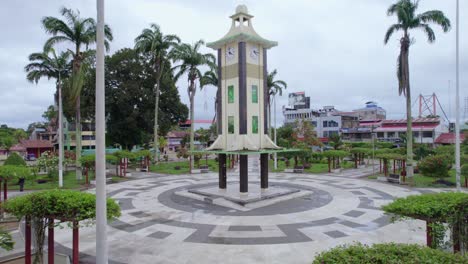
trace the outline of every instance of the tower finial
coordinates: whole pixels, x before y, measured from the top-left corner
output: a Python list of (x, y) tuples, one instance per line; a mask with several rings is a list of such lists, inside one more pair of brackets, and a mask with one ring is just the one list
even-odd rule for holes
[(246, 5), (242, 4), (240, 6), (239, 4), (236, 8), (236, 14), (241, 13), (248, 14), (248, 9)]

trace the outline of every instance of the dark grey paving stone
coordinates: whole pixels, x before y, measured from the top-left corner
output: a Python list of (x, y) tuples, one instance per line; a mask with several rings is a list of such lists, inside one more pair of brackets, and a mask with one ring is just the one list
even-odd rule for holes
[(325, 232), (324, 233), (332, 238), (339, 238), (348, 236), (348, 235), (340, 231), (336, 230), (335, 231), (331, 231)]
[(129, 213), (130, 215), (140, 218), (149, 217), (152, 215), (143, 212), (141, 211), (137, 211), (135, 212)]
[(164, 239), (172, 234), (172, 233), (162, 231), (158, 231), (154, 233), (153, 233), (147, 236), (150, 237), (158, 239)]
[(352, 210), (348, 212), (344, 214), (344, 215), (352, 217), (358, 217), (366, 213), (361, 211), (356, 210)]
[(360, 191), (352, 191), (350, 192), (356, 195), (364, 195), (366, 194)]
[(228, 231), (262, 231), (262, 230), (261, 226), (229, 226)]
[(337, 223), (353, 228), (357, 228), (364, 227), (366, 226), (350, 221), (344, 220)]

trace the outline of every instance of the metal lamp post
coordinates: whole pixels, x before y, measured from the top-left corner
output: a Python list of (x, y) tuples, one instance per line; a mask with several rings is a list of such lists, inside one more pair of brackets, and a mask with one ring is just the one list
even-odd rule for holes
[[(277, 143), (277, 132), (276, 115), (276, 93), (275, 93), (273, 98), (274, 106), (274, 140), (275, 146)], [(274, 153), (274, 168), (276, 171), (277, 167), (277, 153)]]

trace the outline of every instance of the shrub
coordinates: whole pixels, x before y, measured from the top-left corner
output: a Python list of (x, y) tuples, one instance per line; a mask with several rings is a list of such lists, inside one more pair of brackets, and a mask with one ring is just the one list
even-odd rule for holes
[(33, 173), (31, 171), (28, 167), (19, 166), (7, 165), (3, 165), (5, 166), (0, 166), (0, 179), (14, 180), (15, 179), (30, 179), (34, 177)]
[(426, 176), (437, 178), (441, 179), (449, 176), (449, 174), (448, 173), (452, 165), (452, 164), (451, 160), (444, 155), (432, 155), (434, 156), (429, 156), (423, 159), (418, 163), (418, 167), (422, 174)]
[(14, 152), (10, 154), (4, 163), (4, 165), (22, 166), (27, 166), (27, 165), (23, 158), (18, 154)]
[(451, 264), (468, 263), (468, 258), (457, 254), (453, 254), (418, 245), (400, 244), (388, 243), (390, 244), (375, 244), (370, 246), (359, 244), (344, 246), (339, 246), (328, 251), (323, 252), (316, 257), (313, 264), (339, 264), (343, 263), (350, 264), (369, 264), (374, 263), (397, 264), (403, 263), (408, 264), (438, 263)]
[(14, 246), (14, 242), (11, 235), (7, 232), (0, 228), (0, 248), (1, 248), (7, 251), (11, 251), (12, 250)]

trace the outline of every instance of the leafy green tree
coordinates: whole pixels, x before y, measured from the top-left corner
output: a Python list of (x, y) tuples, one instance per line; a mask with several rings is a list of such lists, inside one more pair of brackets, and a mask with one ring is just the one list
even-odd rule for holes
[[(164, 35), (157, 24), (151, 24), (149, 28), (144, 29), (140, 35), (135, 40), (135, 49), (140, 52), (147, 53), (150, 57), (153, 66), (153, 70), (156, 82), (154, 91), (155, 97), (154, 120), (154, 136), (153, 141), (155, 150), (159, 149), (158, 144), (159, 143), (158, 136), (158, 128), (159, 99), (161, 87), (160, 86), (162, 76), (166, 71), (165, 67), (172, 56), (172, 49), (177, 46), (180, 41), (179, 37), (175, 35)], [(158, 155), (155, 155), (155, 162), (158, 162)]]
[(269, 125), (269, 129), (268, 129), (270, 137), (271, 137), (271, 103), (272, 97), (276, 96), (278, 93), (280, 97), (282, 94), (283, 90), (287, 89), (287, 84), (285, 81), (281, 80), (276, 80), (277, 71), (275, 68), (272, 72), (268, 73), (267, 78), (267, 84), (269, 97), (268, 98), (268, 115), (269, 119), (268, 123)]
[[(76, 108), (76, 115), (75, 119), (76, 129), (76, 156), (77, 178), (81, 180), (81, 166), (79, 162), (81, 155), (82, 148), (81, 141), (81, 104), (80, 97), (84, 81), (86, 70), (83, 66), (83, 62), (95, 53), (87, 48), (96, 42), (96, 21), (92, 18), (82, 18), (79, 12), (64, 7), (59, 11), (65, 20), (49, 16), (42, 18), (42, 24), (47, 33), (53, 35), (45, 42), (45, 50), (48, 50), (55, 45), (59, 43), (66, 43), (74, 45), (74, 50), (71, 50), (73, 58), (72, 65), (72, 71), (70, 83), (70, 90), (72, 100)], [(105, 25), (104, 28), (106, 50), (109, 49), (109, 43), (113, 38), (111, 30), (109, 26)], [(87, 51), (82, 51), (84, 47)]]
[(333, 134), (333, 135), (329, 137), (330, 143), (331, 146), (336, 150), (340, 149), (343, 145), (343, 142), (341, 138), (338, 134)]
[[(204, 44), (204, 40), (198, 40), (195, 44), (191, 45), (185, 43), (178, 46), (174, 51), (174, 60), (181, 63), (173, 68), (176, 73), (175, 78), (177, 81), (182, 75), (187, 75), (187, 79), (189, 84), (187, 90), (190, 101), (190, 118), (191, 122), (190, 135), (190, 151), (194, 151), (194, 102), (197, 86), (196, 82), (203, 76), (200, 70), (201, 67), (206, 66), (213, 68), (215, 67), (215, 58), (213, 54), (209, 53), (203, 54), (199, 50)], [(193, 166), (193, 159), (191, 159), (191, 169)]]
[(10, 150), (16, 142), (15, 141), (13, 137), (9, 136), (2, 139), (2, 144), (5, 148), (7, 152), (7, 155), (9, 155)]
[[(390, 26), (385, 35), (384, 42), (386, 45), (393, 34), (398, 31), (403, 31), (403, 36), (400, 40), (400, 54), (398, 58), (397, 68), (398, 86), (398, 90), (400, 95), (402, 94), (406, 96), (407, 124), (407, 135), (412, 135), (411, 95), (410, 91), (409, 58), (409, 48), (412, 43), (409, 32), (411, 30), (418, 29), (423, 30), (427, 37), (429, 43), (433, 43), (436, 39), (434, 31), (430, 26), (431, 23), (441, 26), (444, 32), (448, 32), (451, 26), (449, 18), (446, 18), (443, 12), (436, 10), (428, 11), (421, 14), (416, 14), (419, 1), (407, 0), (398, 0), (396, 3), (391, 5), (386, 13), (390, 16), (396, 15), (398, 22)], [(413, 177), (413, 142), (412, 137), (407, 137), (407, 165), (409, 166), (407, 172), (409, 177)]]
[(451, 160), (447, 159), (447, 157), (443, 155), (432, 155), (434, 156), (429, 156), (423, 159), (418, 163), (418, 167), (422, 174), (431, 177), (442, 179), (450, 176), (449, 175), (448, 173), (452, 166)]
[(14, 132), (14, 137), (17, 142), (19, 142), (19, 141), (27, 138), (28, 136), (26, 132), (22, 129), (16, 129)]
[(24, 160), (19, 154), (15, 153), (11, 153), (7, 159), (5, 160), (4, 165), (24, 166), (27, 166), (26, 162)]
[[(154, 96), (156, 86), (153, 71), (154, 67), (148, 54), (136, 52), (132, 49), (127, 48), (116, 51), (112, 56), (106, 57), (105, 74), (107, 129), (107, 138), (110, 145), (117, 143), (127, 149), (150, 142), (154, 133), (154, 116), (155, 103)], [(165, 135), (174, 126), (188, 118), (188, 107), (182, 103), (170, 68), (170, 63), (166, 62), (160, 84), (159, 108), (158, 119), (159, 135)], [(82, 99), (87, 105), (82, 113), (92, 118), (95, 107), (95, 81), (91, 81), (83, 88)]]

